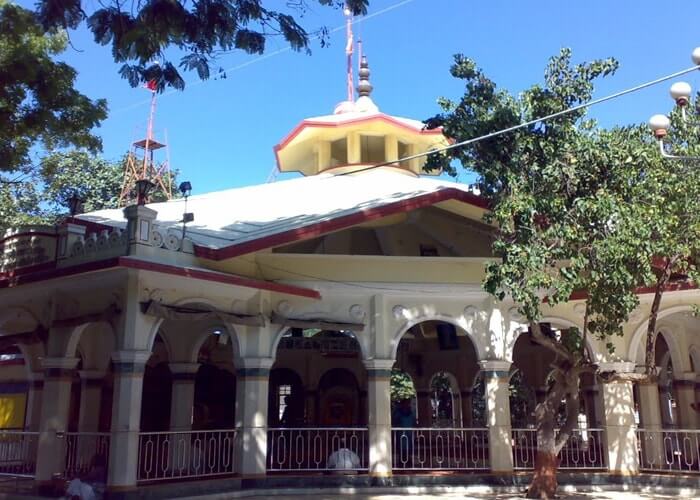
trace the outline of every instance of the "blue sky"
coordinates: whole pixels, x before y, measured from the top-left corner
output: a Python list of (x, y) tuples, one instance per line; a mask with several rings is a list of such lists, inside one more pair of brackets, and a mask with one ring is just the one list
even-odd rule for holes
[[(498, 85), (516, 93), (541, 79), (546, 60), (562, 47), (572, 47), (575, 62), (615, 55), (622, 64), (617, 74), (599, 84), (597, 97), (691, 66), (690, 53), (700, 42), (697, 28), (682, 3), (621, 0), (536, 1), (496, 0), (481, 2), (466, 0), (370, 0), (370, 13), (397, 7), (355, 26), (355, 33), (362, 37), (372, 72), (373, 98), (383, 112), (422, 120), (438, 111), (436, 100), (439, 96), (459, 97), (461, 89), (448, 73), (453, 53), (461, 52), (474, 59)], [(322, 48), (314, 42), (311, 56), (286, 50), (263, 59), (236, 52), (220, 58), (219, 65), (229, 69), (226, 79), (200, 82), (194, 73), (185, 76), (189, 84), (183, 92), (171, 92), (159, 97), (156, 124), (158, 134), (166, 128), (172, 166), (181, 172), (180, 180), (191, 180), (195, 193), (264, 182), (275, 165), (272, 147), (303, 118), (331, 113), (335, 104), (344, 99), (344, 29), (332, 33), (330, 47)], [(132, 88), (119, 77), (108, 48), (96, 46), (86, 30), (72, 34), (73, 47), (62, 57), (79, 71), (77, 87), (88, 96), (108, 98), (110, 115), (97, 132), (103, 137), (105, 158), (118, 158), (144, 130), (148, 111), (149, 91)], [(592, 113), (605, 126), (646, 121), (653, 113), (670, 111), (669, 83), (597, 107)], [(343, 26), (343, 15), (337, 10), (316, 6), (300, 21), (310, 30), (323, 25), (332, 28)], [(269, 40), (268, 53), (285, 48), (283, 41)], [(684, 78), (697, 88), (700, 78), (694, 73)]]

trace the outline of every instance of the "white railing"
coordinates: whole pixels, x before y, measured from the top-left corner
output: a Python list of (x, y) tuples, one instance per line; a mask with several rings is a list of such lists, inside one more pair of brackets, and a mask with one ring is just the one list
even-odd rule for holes
[(0, 430), (0, 476), (11, 476), (34, 477), (36, 468), (36, 460), (39, 432)]
[(66, 432), (61, 436), (64, 440), (65, 454), (64, 477), (69, 479), (89, 476), (94, 481), (105, 482), (109, 454), (110, 434), (94, 432)]
[[(559, 454), (559, 469), (605, 469), (606, 465), (603, 449), (603, 430), (596, 428), (591, 429), (574, 429), (568, 441)], [(514, 468), (521, 470), (534, 469), (537, 446), (536, 429), (512, 429), (512, 448)]]
[(700, 430), (690, 429), (671, 429), (655, 430), (637, 429), (637, 441), (640, 470), (645, 471), (691, 473), (700, 473)]
[(364, 428), (279, 428), (268, 430), (268, 442), (267, 471), (362, 471), (368, 469), (368, 430)]
[(235, 472), (234, 458), (237, 432), (234, 428), (221, 430), (160, 432), (144, 432), (139, 435), (138, 475), (136, 479), (140, 482), (160, 481), (213, 476), (229, 475)]
[(490, 466), (489, 456), (488, 429), (483, 428), (392, 428), (393, 468), (397, 470), (487, 470)]

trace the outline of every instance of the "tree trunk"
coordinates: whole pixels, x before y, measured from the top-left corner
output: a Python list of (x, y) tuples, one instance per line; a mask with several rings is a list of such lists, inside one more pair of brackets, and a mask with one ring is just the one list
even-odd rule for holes
[(526, 497), (536, 499), (551, 499), (555, 497), (558, 486), (557, 480), (558, 458), (555, 445), (555, 428), (553, 414), (549, 414), (552, 416), (547, 416), (544, 421), (538, 422), (537, 437), (537, 448), (534, 467), (534, 473), (531, 484), (528, 489)]
[(645, 360), (645, 374), (649, 377), (656, 377), (655, 347), (656, 335), (656, 324), (662, 297), (666, 287), (671, 277), (675, 265), (679, 258), (678, 256), (674, 256), (666, 261), (665, 266), (661, 275), (658, 279), (656, 286), (648, 323), (647, 330)]

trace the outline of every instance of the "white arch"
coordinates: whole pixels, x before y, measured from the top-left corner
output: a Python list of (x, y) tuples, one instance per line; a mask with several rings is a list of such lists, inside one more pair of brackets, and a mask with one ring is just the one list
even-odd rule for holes
[(476, 352), (477, 360), (487, 359), (485, 346), (480, 343), (479, 338), (470, 333), (468, 327), (467, 322), (463, 317), (457, 318), (448, 315), (438, 314), (423, 315), (406, 321), (403, 325), (398, 328), (391, 341), (391, 358), (396, 360), (399, 344), (401, 340), (407, 331), (414, 326), (418, 324), (430, 321), (439, 321), (451, 324), (464, 332), (466, 336), (471, 342)]
[[(582, 331), (583, 326), (568, 319), (554, 316), (545, 316), (538, 321), (541, 323), (549, 323), (558, 327), (571, 328), (577, 328)], [(512, 363), (515, 345), (520, 336), (527, 331), (527, 326), (523, 326), (515, 331), (506, 348), (506, 359)], [(592, 361), (596, 363), (600, 362), (604, 359), (596, 349), (591, 335), (586, 335), (586, 349), (591, 357)]]
[[(39, 324), (38, 317), (25, 307), (16, 306), (0, 310), (0, 335), (30, 332), (36, 329)], [(8, 329), (8, 324), (15, 328)]]
[[(195, 363), (200, 349), (208, 337), (212, 332), (212, 330), (219, 327), (223, 328), (231, 343), (234, 359), (239, 356), (240, 348), (238, 333), (233, 325), (225, 321), (214, 321), (199, 333), (199, 337), (194, 343), (190, 358)], [(212, 311), (218, 310), (218, 305), (213, 301), (204, 297), (187, 297), (176, 300), (173, 305), (178, 306), (196, 305), (205, 306)]]
[[(645, 342), (649, 319), (647, 319), (640, 324), (635, 331), (630, 342), (629, 346), (627, 359), (634, 362), (643, 364), (645, 360), (644, 357), (645, 348), (643, 345)], [(688, 363), (684, 363), (680, 347), (672, 333), (664, 337), (671, 352), (672, 360), (674, 364), (674, 369), (679, 370), (685, 370)], [(682, 313), (693, 312), (693, 305), (681, 305), (667, 308), (658, 312), (657, 321), (657, 332), (663, 328), (658, 326), (662, 319), (678, 313)]]
[(692, 363), (692, 367), (695, 371), (695, 373), (700, 373), (700, 347), (694, 344), (689, 347), (689, 356)]
[(199, 333), (199, 337), (194, 342), (190, 356), (192, 362), (197, 362), (197, 359), (199, 352), (206, 341), (216, 329), (220, 328), (223, 330), (220, 335), (226, 335), (231, 343), (232, 351), (232, 356), (231, 363), (239, 357), (239, 349), (237, 333), (233, 327), (226, 323), (214, 323), (210, 326), (208, 326)]

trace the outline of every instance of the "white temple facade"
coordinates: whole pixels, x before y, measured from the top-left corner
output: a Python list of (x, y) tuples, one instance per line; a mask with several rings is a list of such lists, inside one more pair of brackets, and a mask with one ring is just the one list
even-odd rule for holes
[[(0, 456), (0, 474), (32, 476), (39, 485), (49, 485), (56, 476), (71, 478), (103, 466), (109, 492), (129, 492), (139, 486), (194, 479), (215, 481), (351, 472), (379, 482), (440, 471), (466, 475), (481, 472), (509, 475), (533, 468), (535, 443), (532, 411), (546, 384), (549, 359), (522, 334), (527, 328), (513, 303), (495, 301), (481, 287), (494, 229), (482, 221), (487, 204), (464, 185), (423, 174), (423, 159), (396, 161), (449, 143), (439, 130), (425, 131), (421, 122), (380, 113), (361, 81), (359, 100), (341, 104), (334, 114), (305, 120), (275, 147), (279, 169), (304, 174), (291, 180), (191, 196), (186, 207), (196, 217), (183, 232), (184, 199), (82, 214), (55, 227), (22, 227), (9, 231), (1, 242), (0, 297)], [(691, 287), (666, 293), (660, 315), (657, 360), (662, 375), (658, 384), (635, 387), (630, 383), (584, 380), (579, 428), (561, 456), (561, 468), (635, 475), (650, 471), (700, 473), (696, 403), (700, 365), (699, 323), (692, 310), (700, 295)], [(602, 368), (628, 372), (643, 364), (645, 332), (652, 294), (640, 290), (641, 303), (615, 344), (614, 355), (592, 338), (587, 348)], [(544, 323), (555, 329), (582, 325), (582, 302), (575, 300), (554, 308), (544, 305)]]

